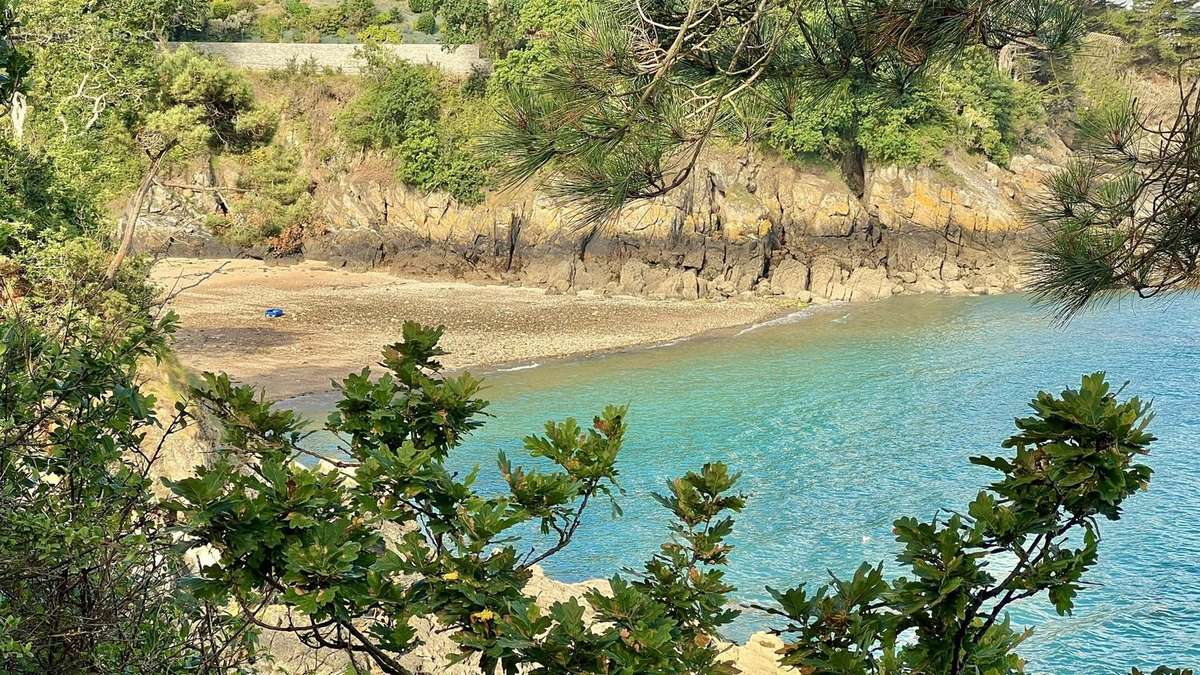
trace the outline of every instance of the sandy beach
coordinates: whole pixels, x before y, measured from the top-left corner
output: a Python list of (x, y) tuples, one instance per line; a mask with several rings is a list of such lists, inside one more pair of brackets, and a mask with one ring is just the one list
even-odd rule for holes
[[(796, 309), (795, 305), (768, 299), (724, 302), (661, 300), (592, 294), (548, 295), (542, 289), (403, 278), (380, 272), (347, 272), (313, 260), (289, 265), (268, 265), (256, 260), (162, 259), (151, 274), (173, 298), (170, 305), (182, 318), (175, 346), (184, 365), (196, 371), (225, 371), (238, 381), (263, 387), (276, 399), (329, 389), (331, 380), (377, 362), (382, 346), (400, 340), (401, 324), (408, 319), (446, 327), (446, 367), (482, 373), (502, 367), (649, 344), (759, 322)], [(274, 307), (285, 310), (283, 318), (265, 318), (263, 310)]]

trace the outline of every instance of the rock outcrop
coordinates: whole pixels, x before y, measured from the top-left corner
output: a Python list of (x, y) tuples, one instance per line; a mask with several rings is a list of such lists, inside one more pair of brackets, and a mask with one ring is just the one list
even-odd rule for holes
[[(368, 157), (339, 172), (314, 169), (314, 197), (319, 210), (318, 222), (304, 233), (302, 256), (356, 268), (384, 268), (406, 274), (442, 276), (540, 286), (558, 294), (586, 290), (669, 298), (730, 298), (749, 294), (781, 296), (803, 302), (862, 301), (903, 293), (998, 293), (1022, 287), (1021, 259), (1024, 243), (1020, 203), (1036, 189), (1042, 176), (1068, 153), (1057, 138), (1050, 137), (1035, 154), (1015, 156), (1009, 171), (974, 156), (948, 155), (939, 169), (878, 168), (868, 175), (867, 195), (860, 202), (835, 175), (806, 172), (779, 160), (748, 160), (731, 150), (714, 151), (685, 185), (665, 198), (631, 205), (612, 222), (580, 229), (570, 208), (528, 188), (490, 194), (480, 206), (459, 205), (444, 195), (421, 195), (396, 182), (384, 158)], [(142, 230), (144, 247), (177, 255), (230, 255), (236, 251), (204, 231), (204, 216), (220, 207), (222, 187), (236, 183), (236, 168), (225, 172), (199, 171), (172, 182), (195, 185), (195, 189), (158, 188)], [(272, 252), (264, 244), (248, 254), (267, 258)]]

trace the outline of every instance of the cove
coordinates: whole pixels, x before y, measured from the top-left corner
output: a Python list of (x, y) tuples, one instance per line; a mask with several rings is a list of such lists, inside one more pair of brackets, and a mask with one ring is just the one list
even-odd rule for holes
[[(503, 491), (494, 460), (498, 451), (529, 465), (520, 438), (540, 431), (543, 421), (573, 416), (586, 423), (609, 402), (630, 405), (629, 430), (620, 464), (624, 515), (617, 520), (601, 505), (590, 513), (572, 546), (546, 564), (548, 574), (568, 582), (605, 576), (623, 567), (639, 567), (667, 535), (665, 511), (650, 497), (672, 477), (716, 459), (743, 473), (739, 486), (749, 500), (735, 527), (735, 550), (728, 573), (739, 602), (767, 602), (765, 588), (825, 583), (829, 571), (848, 576), (861, 561), (883, 561), (894, 571), (891, 523), (900, 514), (928, 518), (939, 509), (961, 508), (995, 473), (968, 463), (970, 455), (1007, 453), (999, 447), (1037, 390), (1077, 386), (1081, 374), (1105, 369), (1114, 383), (1131, 381), (1125, 392), (1154, 400), (1156, 445), (1147, 461), (1155, 470), (1149, 491), (1130, 498), (1121, 521), (1103, 523), (1099, 562), (1071, 617), (1059, 617), (1045, 600), (1027, 601), (1012, 614), (1013, 623), (1036, 629), (1020, 650), (1034, 673), (1129, 672), (1130, 666), (1195, 665), (1200, 659), (1200, 466), (1193, 450), (1199, 445), (1200, 295), (1180, 295), (1163, 302), (1123, 301), (1091, 312), (1060, 328), (1021, 296), (961, 298), (909, 296), (871, 304), (827, 308), (794, 321), (730, 335), (490, 375), (485, 393), (494, 417), (451, 457), (453, 466), (465, 470), (479, 464), (481, 490)], [(728, 634), (739, 639), (773, 625), (764, 615), (747, 611)]]

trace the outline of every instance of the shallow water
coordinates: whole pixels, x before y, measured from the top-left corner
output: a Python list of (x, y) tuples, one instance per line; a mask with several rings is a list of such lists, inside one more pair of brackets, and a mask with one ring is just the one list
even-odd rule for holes
[[(622, 567), (637, 566), (656, 549), (666, 533), (666, 513), (649, 497), (671, 477), (718, 459), (743, 472), (739, 486), (750, 498), (737, 523), (730, 574), (739, 601), (763, 601), (763, 586), (787, 587), (802, 581), (821, 584), (829, 571), (847, 575), (862, 561), (891, 560), (896, 548), (889, 531), (893, 519), (906, 513), (928, 518), (940, 507), (963, 506), (995, 473), (967, 463), (969, 455), (998, 452), (1035, 391), (1077, 384), (1080, 374), (1105, 369), (1114, 382), (1130, 381), (1128, 392), (1154, 399), (1157, 416), (1151, 428), (1160, 438), (1148, 461), (1156, 471), (1150, 491), (1129, 499), (1123, 520), (1103, 524), (1100, 563), (1089, 579), (1100, 585), (1082, 591), (1073, 617), (1058, 617), (1045, 600), (1028, 601), (1012, 614), (1014, 623), (1036, 628), (1022, 650), (1032, 673), (1129, 672), (1129, 666), (1200, 664), (1200, 462), (1193, 455), (1200, 442), (1200, 296), (1177, 297), (1169, 303), (1127, 302), (1087, 314), (1061, 330), (1019, 296), (975, 298), (906, 297), (868, 305), (839, 307), (741, 334), (496, 374), (488, 378), (493, 419), (451, 458), (458, 467), (482, 464), (481, 489), (501, 490), (493, 458), (502, 449), (512, 458), (524, 457), (520, 439), (550, 418), (589, 418), (607, 403), (630, 403), (630, 430), (621, 460), (624, 517), (615, 522), (603, 507), (591, 512), (572, 547), (545, 564), (550, 574), (567, 582), (605, 576)], [(746, 613), (730, 633), (739, 638), (769, 625), (763, 616)]]

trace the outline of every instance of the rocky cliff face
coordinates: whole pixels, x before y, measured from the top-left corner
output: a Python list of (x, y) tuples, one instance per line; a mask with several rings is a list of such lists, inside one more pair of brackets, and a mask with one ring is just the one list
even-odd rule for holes
[[(870, 300), (901, 293), (998, 293), (1022, 287), (1021, 257), (1025, 243), (1020, 205), (1034, 193), (1043, 174), (1065, 157), (1066, 149), (1056, 137), (1049, 137), (1036, 152), (1017, 156), (1007, 170), (978, 158), (949, 155), (938, 169), (879, 168), (869, 173), (865, 199), (856, 199), (834, 172), (805, 171), (774, 158), (749, 158), (732, 150), (715, 150), (687, 184), (666, 198), (631, 206), (614, 222), (582, 229), (574, 225), (570, 209), (527, 187), (490, 195), (481, 206), (460, 206), (443, 195), (424, 196), (400, 185), (384, 158), (364, 157), (340, 172), (314, 169), (314, 193), (321, 217), (303, 236), (302, 256), (359, 268), (386, 268), (400, 273), (535, 285), (563, 294), (583, 290), (684, 299), (774, 295), (809, 302)], [(157, 189), (142, 246), (176, 255), (229, 255), (236, 252), (203, 231), (202, 216), (216, 209), (222, 188), (236, 183), (237, 167), (219, 172), (204, 170), (168, 182), (193, 184), (194, 189)], [(266, 246), (251, 251), (251, 255), (271, 255)]]

